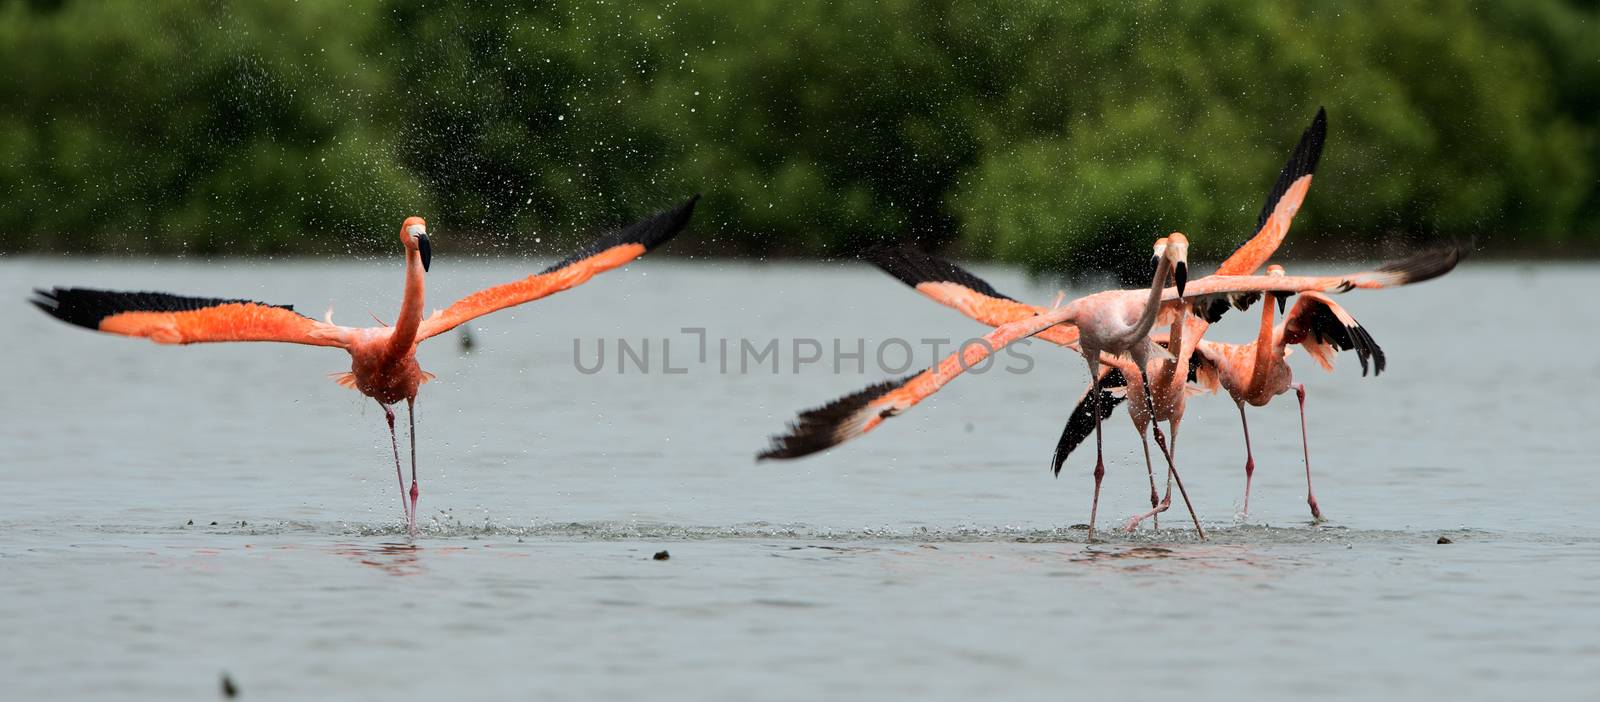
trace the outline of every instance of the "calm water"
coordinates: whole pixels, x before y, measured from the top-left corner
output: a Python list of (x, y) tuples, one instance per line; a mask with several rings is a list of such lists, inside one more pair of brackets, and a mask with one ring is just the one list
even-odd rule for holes
[[(418, 400), (424, 536), (406, 542), (381, 412), (325, 376), (349, 367), (340, 351), (277, 345), (160, 346), (69, 329), (21, 303), (29, 287), (55, 283), (259, 298), (356, 325), (393, 317), (401, 283), (398, 263), (0, 261), (0, 324), (11, 332), (0, 423), (5, 468), (0, 519), (0, 681), (6, 699), (209, 699), (227, 670), (246, 699), (594, 698), (733, 699), (1060, 697), (1157, 694), (1193, 699), (1578, 697), (1600, 684), (1600, 484), (1593, 478), (1593, 422), (1600, 385), (1596, 308), (1561, 302), (1592, 292), (1600, 267), (1470, 264), (1438, 282), (1342, 299), (1389, 353), (1389, 373), (1362, 379), (1351, 356), (1330, 376), (1296, 355), (1297, 378), (1307, 383), (1313, 468), (1328, 525), (1308, 526), (1293, 398), (1251, 412), (1258, 467), (1249, 520), (1238, 520), (1243, 460), (1236, 410), (1224, 397), (1193, 400), (1180, 443), (1180, 468), (1213, 539), (1198, 544), (1175, 515), (1155, 534), (1121, 537), (1109, 528), (1141, 507), (1146, 487), (1138, 441), (1120, 412), (1108, 433), (1109, 469), (1100, 522), (1110, 541), (1085, 546), (1092, 455), (1075, 455), (1059, 480), (1047, 472), (1052, 445), (1086, 378), (1079, 358), (1031, 345), (1032, 373), (971, 377), (859, 442), (801, 462), (754, 464), (751, 457), (796, 412), (885, 376), (871, 357), (886, 337), (910, 339), (920, 367), (932, 358), (922, 338), (963, 339), (983, 329), (863, 266), (745, 266), (656, 259), (531, 306), (479, 320), (471, 355), (450, 335), (423, 346), (422, 365), (439, 376)], [(429, 306), (536, 269), (534, 262), (465, 262), (436, 257)], [(866, 374), (820, 362), (791, 373), (796, 336), (868, 351)], [(781, 371), (737, 368), (739, 339), (779, 339)], [(1045, 302), (1055, 294), (1008, 270), (983, 269), (1003, 291)], [(649, 373), (615, 363), (617, 338), (651, 348)], [(1211, 336), (1241, 342), (1254, 331), (1253, 315), (1236, 315)], [(609, 356), (598, 374), (579, 372), (573, 354), (590, 367), (600, 338)], [(703, 327), (711, 345), (705, 364), (685, 327)], [(720, 338), (732, 339), (729, 373), (719, 371)], [(680, 373), (663, 373), (663, 338)]]

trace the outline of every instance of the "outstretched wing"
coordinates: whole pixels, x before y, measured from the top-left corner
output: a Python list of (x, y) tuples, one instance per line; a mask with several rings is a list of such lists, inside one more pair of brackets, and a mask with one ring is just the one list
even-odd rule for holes
[[(995, 327), (1033, 317), (1047, 309), (1020, 302), (998, 291), (985, 281), (954, 263), (911, 247), (900, 246), (878, 248), (867, 253), (866, 258), (883, 270), (924, 295), (977, 321)], [(1074, 327), (1057, 327), (1040, 334), (1041, 338), (1065, 346), (1077, 344), (1078, 330)]]
[(664, 211), (598, 239), (567, 258), (528, 278), (476, 292), (435, 313), (421, 323), (418, 334), (419, 341), (446, 332), (471, 319), (496, 311), (525, 303), (578, 286), (597, 274), (626, 264), (671, 239), (686, 225), (700, 196), (696, 195), (677, 207)]
[[(1256, 233), (1237, 248), (1217, 269), (1215, 275), (1251, 275), (1257, 272), (1278, 249), (1288, 232), (1293, 219), (1304, 201), (1320, 158), (1326, 136), (1326, 110), (1320, 109), (1303, 134), (1277, 178), (1258, 217)], [(1218, 321), (1230, 305), (1239, 309), (1248, 309), (1260, 296), (1256, 293), (1238, 293), (1229, 295), (1215, 295), (1193, 301), (1193, 308), (1198, 316), (1211, 323)]]
[(1326, 135), (1326, 113), (1320, 107), (1312, 122), (1304, 132), (1274, 184), (1258, 217), (1256, 234), (1243, 244), (1220, 265), (1216, 275), (1248, 275), (1254, 273), (1267, 262), (1286, 236), (1295, 215), (1304, 201), (1320, 158)]
[(1337, 350), (1355, 350), (1364, 376), (1368, 374), (1370, 360), (1374, 376), (1381, 374), (1387, 365), (1385, 355), (1373, 338), (1347, 311), (1326, 296), (1318, 293), (1302, 293), (1280, 328), (1281, 344), (1300, 344), (1325, 369), (1331, 371), (1333, 355)]
[(1035, 334), (1063, 320), (1065, 311), (1052, 310), (1051, 319), (1046, 320), (1041, 316), (1001, 326), (982, 338), (980, 342), (968, 343), (936, 365), (920, 373), (894, 380), (877, 383), (818, 407), (802, 412), (789, 426), (788, 433), (772, 437), (770, 447), (758, 455), (757, 460), (798, 458), (829, 448), (869, 432), (888, 418), (903, 413), (934, 394), (952, 380), (1011, 343)]
[[(1329, 292), (1340, 293), (1355, 289), (1376, 289), (1401, 286), (1429, 280), (1446, 274), (1456, 266), (1462, 255), (1462, 249), (1451, 248), (1421, 252), (1403, 260), (1385, 264), (1373, 270), (1340, 276), (1235, 276), (1215, 275), (1188, 282), (1185, 292), (1189, 298), (1221, 293), (1252, 292)], [(1167, 288), (1163, 293), (1162, 302), (1177, 302), (1179, 297), (1175, 288)]]
[(293, 311), (292, 306), (278, 306), (248, 300), (188, 297), (156, 292), (128, 292), (56, 287), (50, 290), (36, 290), (32, 303), (47, 313), (63, 321), (93, 330), (133, 337), (144, 337), (163, 344), (264, 341), (343, 347), (347, 345), (349, 329), (308, 318)]

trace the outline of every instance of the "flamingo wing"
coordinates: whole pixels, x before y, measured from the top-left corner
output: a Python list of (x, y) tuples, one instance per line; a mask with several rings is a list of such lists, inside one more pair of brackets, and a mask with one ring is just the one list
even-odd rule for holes
[(1256, 234), (1245, 242), (1222, 263), (1216, 275), (1250, 275), (1265, 264), (1280, 245), (1288, 232), (1293, 219), (1305, 199), (1324, 145), (1327, 127), (1325, 110), (1320, 107), (1312, 122), (1306, 129), (1277, 178), (1258, 217)]
[(770, 447), (757, 456), (757, 460), (798, 458), (832, 447), (871, 431), (888, 418), (903, 413), (934, 394), (951, 381), (1009, 344), (1070, 320), (1070, 311), (1063, 308), (1038, 316), (1004, 325), (992, 331), (977, 342), (969, 342), (934, 366), (921, 372), (895, 380), (879, 382), (821, 406), (802, 412), (790, 425), (786, 434), (772, 437)]
[[(869, 252), (866, 257), (878, 267), (924, 295), (977, 321), (995, 327), (1033, 317), (1047, 309), (1018, 301), (998, 291), (985, 281), (950, 261), (910, 247), (901, 246), (880, 248)], [(1076, 327), (1060, 327), (1040, 334), (1041, 338), (1065, 346), (1074, 346), (1079, 338)]]
[(1188, 381), (1213, 394), (1221, 387), (1221, 371), (1219, 358), (1223, 355), (1218, 352), (1227, 345), (1207, 340), (1203, 340), (1197, 343), (1191, 356), (1191, 362)]
[(662, 211), (592, 242), (570, 256), (538, 273), (522, 280), (485, 289), (468, 296), (435, 313), (421, 323), (418, 334), (419, 341), (446, 332), (467, 321), (492, 312), (533, 301), (580, 285), (599, 273), (625, 265), (673, 238), (687, 223), (700, 196), (696, 195), (677, 207)]
[(1281, 344), (1301, 344), (1314, 359), (1327, 370), (1332, 370), (1332, 355), (1337, 350), (1355, 350), (1361, 366), (1363, 377), (1367, 375), (1370, 360), (1374, 376), (1381, 374), (1386, 366), (1386, 358), (1383, 351), (1364, 327), (1343, 308), (1327, 296), (1317, 293), (1302, 293), (1280, 328)]
[[(1185, 291), (1189, 298), (1222, 293), (1263, 292), (1287, 292), (1291, 293), (1320, 292), (1342, 293), (1354, 289), (1378, 289), (1412, 284), (1436, 278), (1449, 272), (1458, 264), (1462, 254), (1462, 249), (1451, 248), (1421, 252), (1402, 260), (1385, 264), (1373, 270), (1338, 276), (1237, 276), (1215, 275), (1188, 282)], [(1162, 302), (1171, 303), (1180, 301), (1176, 288), (1167, 288), (1163, 293)]]
[(184, 344), (214, 342), (270, 341), (322, 346), (346, 347), (351, 329), (314, 320), (294, 312), (291, 306), (272, 305), (248, 300), (188, 297), (156, 292), (128, 292), (56, 287), (49, 290), (37, 289), (31, 302), (45, 312), (65, 322), (97, 331), (133, 337), (144, 337), (161, 344)]
[(1117, 405), (1127, 399), (1127, 393), (1113, 393), (1116, 388), (1127, 388), (1128, 380), (1120, 369), (1103, 365), (1099, 387), (1099, 400), (1097, 405), (1092, 394), (1093, 385), (1086, 389), (1070, 416), (1056, 447), (1052, 461), (1052, 474), (1059, 475), (1062, 466), (1072, 451), (1093, 433), (1097, 422), (1095, 408), (1099, 408), (1099, 420), (1103, 421), (1111, 415)]
[[(1217, 269), (1215, 275), (1253, 275), (1275, 253), (1288, 233), (1292, 220), (1303, 203), (1319, 161), (1326, 135), (1326, 111), (1320, 108), (1312, 122), (1304, 132), (1278, 176), (1258, 217), (1256, 233), (1237, 248)], [(1242, 310), (1247, 309), (1259, 299), (1259, 293), (1249, 292), (1224, 295), (1211, 295), (1193, 302), (1195, 313), (1209, 323), (1216, 323), (1230, 306)]]

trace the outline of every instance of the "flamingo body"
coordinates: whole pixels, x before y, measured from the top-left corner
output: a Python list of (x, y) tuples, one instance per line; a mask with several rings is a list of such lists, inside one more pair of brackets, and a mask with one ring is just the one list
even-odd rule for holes
[[(64, 322), (111, 334), (146, 338), (161, 344), (268, 341), (343, 348), (351, 357), (350, 371), (333, 374), (336, 382), (374, 399), (382, 406), (394, 440), (394, 406), (403, 400), (412, 411), (420, 386), (434, 377), (421, 369), (415, 354), (418, 343), (477, 317), (575, 287), (601, 272), (622, 266), (671, 239), (687, 225), (699, 196), (602, 237), (570, 256), (525, 279), (479, 291), (424, 318), (425, 276), (432, 256), (424, 219), (410, 216), (401, 224), (400, 239), (406, 253), (404, 298), (394, 325), (359, 328), (341, 326), (299, 315), (290, 306), (235, 299), (188, 297), (156, 292), (129, 292), (60, 287), (36, 290), (32, 304)], [(401, 477), (402, 502), (411, 501), (406, 513), (408, 528), (415, 532), (417, 488), (414, 419), (413, 412), (411, 438), (413, 480), (408, 495)], [(398, 441), (393, 442), (397, 476), (400, 472)]]

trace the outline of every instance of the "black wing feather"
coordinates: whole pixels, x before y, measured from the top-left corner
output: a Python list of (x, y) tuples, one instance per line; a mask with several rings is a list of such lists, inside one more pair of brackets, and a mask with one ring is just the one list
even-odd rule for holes
[(617, 246), (629, 244), (642, 244), (648, 252), (671, 239), (686, 226), (700, 197), (696, 194), (675, 208), (664, 210), (642, 220), (592, 241), (571, 255), (541, 271), (540, 275), (558, 270)]
[(1295, 181), (1307, 175), (1313, 175), (1320, 159), (1326, 136), (1327, 127), (1325, 109), (1320, 107), (1312, 122), (1306, 129), (1277, 178), (1257, 219), (1255, 230), (1259, 231), (1277, 207), (1279, 201)]
[(756, 460), (798, 458), (833, 447), (852, 436), (848, 431), (853, 421), (860, 419), (860, 413), (874, 400), (903, 386), (918, 374), (912, 374), (899, 379), (876, 383), (852, 394), (841, 397), (822, 406), (804, 411), (791, 423), (787, 434), (772, 437), (770, 447), (758, 455)]
[(1355, 350), (1364, 377), (1369, 373), (1369, 363), (1375, 377), (1386, 369), (1386, 356), (1367, 330), (1358, 323), (1347, 326), (1325, 305), (1318, 304), (1313, 307), (1304, 323), (1310, 337), (1317, 342), (1327, 344), (1341, 351)]
[(913, 288), (924, 282), (945, 282), (957, 284), (989, 297), (1010, 300), (1015, 299), (997, 291), (988, 283), (950, 261), (904, 245), (878, 247), (867, 251), (863, 257), (878, 267)]
[(293, 305), (273, 305), (245, 299), (234, 299), (190, 297), (150, 291), (130, 292), (80, 288), (55, 287), (50, 290), (36, 289), (30, 302), (43, 311), (65, 322), (82, 327), (98, 330), (101, 321), (108, 317), (127, 312), (188, 312), (228, 304), (250, 304), (293, 311)]
[(1052, 472), (1058, 476), (1065, 461), (1073, 450), (1094, 432), (1096, 423), (1095, 407), (1099, 407), (1099, 419), (1103, 420), (1111, 415), (1116, 406), (1126, 399), (1126, 394), (1120, 397), (1112, 394), (1109, 389), (1128, 386), (1126, 379), (1119, 369), (1111, 369), (1101, 380), (1099, 387), (1099, 404), (1095, 405), (1093, 390), (1086, 393), (1072, 412), (1059, 440), (1052, 459)]

